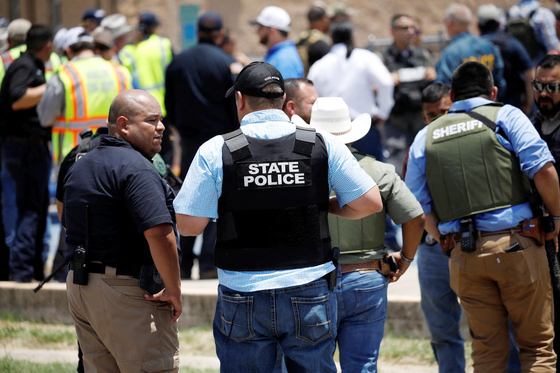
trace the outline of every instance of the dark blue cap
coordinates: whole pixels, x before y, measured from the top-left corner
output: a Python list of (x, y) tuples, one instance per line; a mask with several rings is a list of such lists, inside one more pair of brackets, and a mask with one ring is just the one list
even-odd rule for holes
[(144, 12), (139, 15), (139, 23), (144, 25), (147, 26), (155, 26), (160, 25), (160, 21), (158, 19), (153, 13), (149, 12)]
[(223, 24), (221, 16), (215, 12), (207, 12), (200, 17), (198, 21), (198, 30), (204, 32), (209, 32), (218, 31), (223, 28)]
[(105, 17), (105, 11), (102, 9), (96, 8), (92, 8), (87, 10), (86, 11), (83, 15), (82, 20), (83, 21), (90, 19), (100, 24), (101, 22)]

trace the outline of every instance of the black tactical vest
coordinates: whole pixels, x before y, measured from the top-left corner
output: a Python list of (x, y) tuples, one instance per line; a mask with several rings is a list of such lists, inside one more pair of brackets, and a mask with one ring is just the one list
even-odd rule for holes
[(222, 194), (218, 203), (218, 232), (214, 260), (216, 266), (222, 269), (244, 271), (273, 270), (300, 268), (322, 264), (332, 260), (331, 245), (327, 219), (329, 194), (328, 179), (328, 155), (324, 139), (312, 129), (297, 128), (296, 133), (277, 139), (259, 139), (245, 136), (240, 129), (222, 136), (226, 140), (222, 150), (223, 166), (223, 179)]
[(560, 125), (551, 133), (545, 136), (542, 132), (542, 123), (540, 118), (535, 115), (533, 122), (534, 125), (541, 138), (545, 141), (556, 162), (554, 165), (558, 173), (560, 171)]

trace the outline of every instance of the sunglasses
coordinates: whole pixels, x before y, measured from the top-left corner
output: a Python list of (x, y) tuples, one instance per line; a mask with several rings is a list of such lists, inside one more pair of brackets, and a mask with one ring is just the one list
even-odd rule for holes
[(544, 83), (534, 80), (532, 82), (532, 87), (534, 91), (538, 92), (542, 92), (546, 88), (547, 93), (553, 94), (560, 93), (560, 83)]
[(407, 31), (409, 29), (415, 29), (415, 27), (413, 26), (394, 26), (393, 28), (397, 30)]

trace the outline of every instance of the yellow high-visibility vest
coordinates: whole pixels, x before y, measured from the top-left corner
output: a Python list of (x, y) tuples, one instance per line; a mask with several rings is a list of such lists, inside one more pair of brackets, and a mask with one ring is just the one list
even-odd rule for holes
[(57, 119), (52, 130), (53, 136), (53, 155), (55, 162), (61, 161), (79, 142), (78, 136), (81, 131), (87, 127), (94, 131), (106, 124), (110, 106), (116, 95), (125, 90), (131, 88), (131, 80), (130, 75), (126, 75), (120, 68), (98, 56), (76, 60), (61, 66), (58, 75), (65, 88), (65, 114)]
[[(2, 64), (0, 64), (0, 85), (2, 81), (9, 66), (25, 52), (27, 46), (24, 44), (12, 48), (0, 54), (0, 59), (2, 60)], [(61, 59), (57, 54), (53, 52), (48, 60), (45, 64), (45, 78), (47, 82), (53, 75), (57, 73), (60, 67), (61, 63)]]
[(166, 111), (164, 103), (165, 89), (165, 72), (172, 59), (172, 52), (171, 43), (169, 39), (153, 34), (147, 39), (139, 43), (134, 47), (129, 47), (125, 53), (133, 51), (132, 67), (131, 72), (137, 83), (139, 88), (148, 92), (156, 98), (162, 109), (164, 117), (166, 115)]

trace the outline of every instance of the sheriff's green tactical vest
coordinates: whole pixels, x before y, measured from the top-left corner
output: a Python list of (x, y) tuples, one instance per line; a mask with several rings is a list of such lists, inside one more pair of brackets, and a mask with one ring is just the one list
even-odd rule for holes
[[(382, 257), (387, 254), (387, 250), (384, 245), (385, 237), (385, 231), (386, 213), (385, 206), (383, 203), (383, 209), (379, 212), (357, 220), (344, 219), (333, 215), (328, 215), (329, 227), (333, 247), (340, 247), (341, 254), (339, 262), (342, 264), (349, 264), (369, 262)], [(374, 158), (358, 152), (352, 151), (362, 168), (371, 177), (374, 173)]]
[[(508, 151), (499, 141), (494, 131), (484, 124), (465, 113), (441, 116), (430, 123), (426, 136), (426, 175), (427, 185), (432, 197), (436, 214), (440, 222), (447, 222), (472, 215), (512, 206), (527, 202), (530, 191), (529, 179), (520, 169), (519, 161), (513, 152)], [(472, 110), (495, 122), (501, 104), (488, 104)]]

